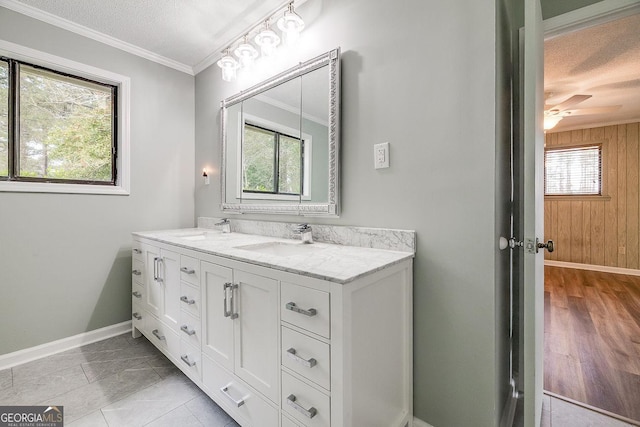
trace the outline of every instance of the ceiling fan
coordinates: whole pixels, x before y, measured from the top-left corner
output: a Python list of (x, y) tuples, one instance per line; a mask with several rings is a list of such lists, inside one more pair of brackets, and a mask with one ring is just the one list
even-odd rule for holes
[[(571, 116), (594, 114), (603, 114), (615, 111), (621, 108), (621, 105), (601, 107), (597, 107), (578, 109), (569, 109), (572, 107), (592, 97), (592, 95), (574, 95), (557, 105), (545, 105), (544, 110), (544, 131), (551, 129), (556, 126), (559, 121), (566, 117)], [(549, 98), (552, 94), (547, 92), (545, 98)]]

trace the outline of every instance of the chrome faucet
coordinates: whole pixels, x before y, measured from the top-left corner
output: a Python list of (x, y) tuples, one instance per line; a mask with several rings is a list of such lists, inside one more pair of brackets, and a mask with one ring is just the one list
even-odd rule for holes
[(310, 244), (313, 243), (312, 231), (312, 227), (309, 225), (305, 223), (296, 226), (296, 233), (299, 233), (301, 236), (302, 243)]
[(231, 233), (231, 231), (230, 222), (226, 217), (219, 222), (214, 224), (216, 226), (221, 226), (222, 233)]

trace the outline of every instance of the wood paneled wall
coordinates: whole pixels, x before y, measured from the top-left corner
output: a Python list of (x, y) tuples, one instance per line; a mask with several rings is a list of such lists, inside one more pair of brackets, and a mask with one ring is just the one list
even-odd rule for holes
[(545, 253), (545, 259), (588, 264), (640, 269), (640, 249), (639, 244), (640, 222), (640, 177), (639, 122), (580, 130), (552, 133), (547, 133), (545, 141), (547, 146), (562, 146), (581, 145), (589, 143), (602, 143), (603, 151), (602, 155), (603, 197), (583, 197), (545, 198), (545, 240), (552, 239), (556, 245), (555, 253)]

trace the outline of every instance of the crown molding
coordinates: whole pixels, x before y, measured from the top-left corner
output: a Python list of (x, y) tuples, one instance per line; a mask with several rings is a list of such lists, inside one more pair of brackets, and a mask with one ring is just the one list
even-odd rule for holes
[(190, 66), (155, 53), (113, 37), (41, 10), (14, 0), (0, 0), (0, 6), (66, 30), (74, 33), (97, 41), (126, 52), (190, 75), (194, 75), (194, 68)]

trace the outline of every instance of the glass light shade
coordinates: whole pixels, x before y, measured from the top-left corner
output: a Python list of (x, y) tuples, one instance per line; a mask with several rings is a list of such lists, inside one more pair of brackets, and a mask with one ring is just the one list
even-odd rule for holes
[(544, 124), (543, 126), (545, 131), (554, 128), (559, 122), (563, 117), (559, 115), (549, 115), (545, 114), (544, 117)]
[(284, 12), (284, 16), (279, 19), (277, 24), (282, 33), (285, 44), (291, 46), (297, 41), (301, 32), (304, 28), (304, 22), (300, 16), (293, 11), (293, 5), (290, 5), (288, 10)]
[(275, 51), (276, 47), (280, 44), (280, 37), (273, 31), (266, 26), (260, 33), (256, 35), (255, 40), (256, 44), (260, 46), (261, 50), (261, 54), (266, 57), (272, 55)]
[(216, 64), (221, 68), (222, 72), (222, 80), (229, 82), (236, 80), (236, 71), (239, 65), (237, 61), (231, 56), (227, 52)]
[(239, 58), (240, 66), (247, 68), (252, 66), (259, 53), (254, 46), (245, 42), (239, 45), (234, 51), (235, 55)]

